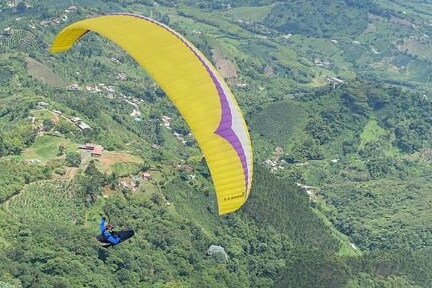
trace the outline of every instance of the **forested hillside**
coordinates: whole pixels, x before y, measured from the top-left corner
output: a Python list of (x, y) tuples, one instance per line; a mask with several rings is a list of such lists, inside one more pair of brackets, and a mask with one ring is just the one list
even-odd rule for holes
[[(150, 1), (138, 0), (10, 1), (0, 2), (0, 226), (0, 287), (297, 287), (387, 287), (408, 288), (431, 287), (432, 279), (432, 165), (432, 140), (431, 59), (432, 15), (427, 1), (347, 0), (243, 1)], [(125, 53), (111, 42), (94, 34), (86, 35), (68, 54), (52, 55), (48, 50), (54, 37), (62, 28), (75, 21), (110, 12), (128, 12), (146, 16), (170, 26), (188, 39), (213, 63), (232, 90), (246, 119), (252, 139), (255, 161), (251, 196), (239, 212), (218, 217), (215, 192), (207, 165), (189, 128), (161, 88)], [(96, 240), (101, 215), (105, 215), (119, 229), (134, 229), (135, 237), (119, 245), (105, 250)]]

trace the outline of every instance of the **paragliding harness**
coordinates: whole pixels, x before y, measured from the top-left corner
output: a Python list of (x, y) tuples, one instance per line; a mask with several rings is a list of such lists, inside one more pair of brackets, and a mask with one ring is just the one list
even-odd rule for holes
[[(133, 230), (131, 230), (113, 231), (114, 226), (110, 223), (110, 218), (108, 214), (108, 222), (109, 224), (104, 228), (109, 232), (110, 236), (109, 237), (115, 237), (113, 238), (119, 241), (117, 243), (113, 243), (108, 240), (108, 236), (107, 237), (105, 233), (102, 233), (98, 236), (96, 238), (101, 244), (104, 248), (109, 248), (109, 247), (117, 245), (135, 235)], [(104, 222), (104, 217), (103, 220)]]
[[(106, 236), (102, 233), (96, 237), (98, 241), (109, 246), (112, 246), (112, 243), (109, 242)], [(119, 232), (111, 230), (115, 227), (110, 224), (107, 224), (109, 225), (105, 226), (109, 228), (104, 228), (114, 237), (118, 237), (118, 234)]]

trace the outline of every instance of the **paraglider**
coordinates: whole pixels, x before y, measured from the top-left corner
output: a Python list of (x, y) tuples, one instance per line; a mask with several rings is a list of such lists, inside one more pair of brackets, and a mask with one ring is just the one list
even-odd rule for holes
[(105, 225), (106, 218), (102, 217), (100, 222), (99, 227), (101, 233), (96, 239), (100, 242), (102, 246), (106, 248), (117, 245), (134, 236), (134, 231), (130, 230), (114, 231), (114, 226), (109, 223), (109, 224)]
[(173, 30), (165, 25), (146, 17), (129, 14), (114, 14), (82, 20), (70, 25), (58, 34), (51, 47), (51, 52), (58, 53), (67, 51), (86, 34), (92, 31), (114, 42), (132, 56), (147, 73), (156, 81), (176, 107), (190, 128), (205, 157), (210, 171), (217, 196), (219, 215), (235, 212), (244, 204), (250, 194), (253, 172), (253, 161), (252, 148), (248, 130), (242, 114), (236, 101), (227, 85), (210, 62), (201, 52), (183, 37)]

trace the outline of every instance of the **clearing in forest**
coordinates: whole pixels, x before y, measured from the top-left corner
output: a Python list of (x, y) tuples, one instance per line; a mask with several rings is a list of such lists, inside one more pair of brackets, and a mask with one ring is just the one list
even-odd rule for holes
[(48, 85), (55, 87), (64, 87), (67, 85), (66, 84), (62, 79), (46, 66), (40, 62), (32, 58), (28, 57), (25, 58), (28, 73), (36, 79)]

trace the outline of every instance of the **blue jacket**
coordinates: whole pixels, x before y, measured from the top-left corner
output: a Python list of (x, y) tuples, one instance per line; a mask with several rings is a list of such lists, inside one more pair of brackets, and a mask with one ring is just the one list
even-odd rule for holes
[(113, 245), (116, 245), (120, 243), (121, 239), (121, 238), (116, 235), (112, 235), (110, 232), (105, 229), (105, 219), (102, 219), (99, 226), (101, 233), (104, 237), (106, 241)]

